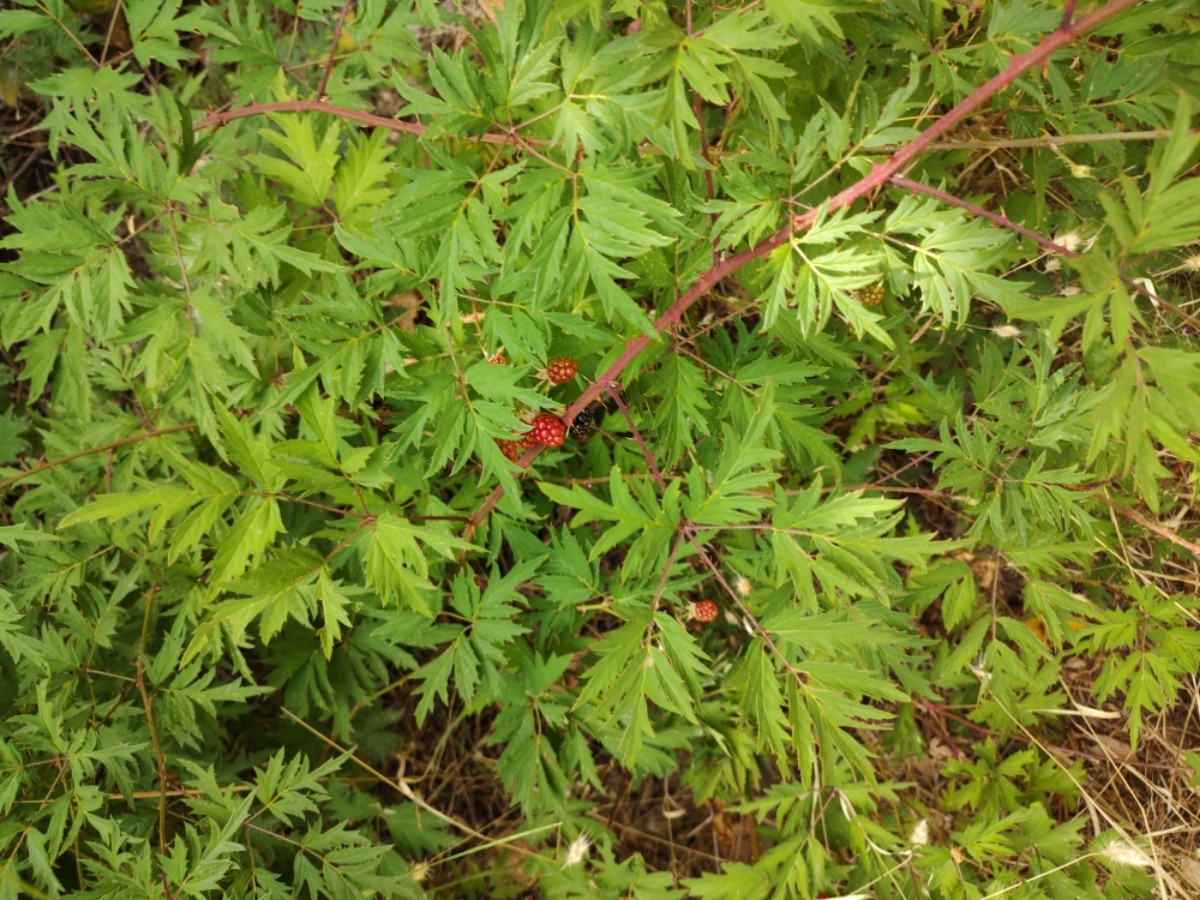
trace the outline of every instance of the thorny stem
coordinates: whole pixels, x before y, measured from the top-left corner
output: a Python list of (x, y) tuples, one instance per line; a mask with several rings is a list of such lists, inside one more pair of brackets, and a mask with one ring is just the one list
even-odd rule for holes
[[(1006, 69), (983, 84), (915, 139), (859, 181), (831, 198), (819, 209), (796, 215), (788, 225), (746, 250), (722, 260), (700, 276), (690, 289), (654, 321), (655, 336), (680, 321), (684, 313), (722, 279), (751, 262), (768, 254), (791, 240), (795, 234), (811, 227), (820, 215), (826, 215), (850, 205), (884, 184), (930, 145), (978, 107), (1025, 72), (1046, 62), (1055, 50), (1139, 0), (1111, 0), (1106, 4), (1084, 17), (1068, 29), (1055, 31), (1028, 53), (1013, 57)], [(582, 409), (598, 398), (608, 384), (613, 382), (651, 342), (651, 335), (643, 334), (628, 341), (624, 352), (567, 410), (565, 417), (569, 422)]]
[[(831, 213), (847, 206), (881, 186), (987, 100), (1015, 81), (1023, 73), (1047, 63), (1054, 52), (1123, 10), (1136, 4), (1140, 0), (1112, 0), (1068, 27), (1060, 27), (1027, 53), (1013, 56), (1006, 68), (977, 88), (935, 123), (856, 183), (848, 187), (826, 202), (822, 208), (793, 217), (792, 231), (800, 231), (811, 227), (819, 215)], [(779, 237), (779, 233), (763, 243)]]
[(653, 597), (650, 606), (652, 612), (657, 611), (664, 590), (686, 534), (680, 529), (676, 534), (669, 556), (663, 568)]
[(220, 112), (212, 112), (193, 124), (195, 129), (224, 125), (233, 120), (261, 115), (274, 112), (321, 112), (370, 125), (419, 136), (427, 130), (427, 126), (372, 114), (367, 112), (340, 107), (323, 100), (297, 100), (271, 103), (257, 103)]
[[(653, 334), (642, 334), (628, 341), (620, 357), (565, 411), (564, 420), (569, 423), (583, 409), (597, 399), (656, 337), (680, 322), (685, 312), (724, 278), (791, 241), (799, 233), (811, 228), (820, 216), (836, 212), (869, 195), (888, 182), (919, 155), (933, 147), (939, 138), (951, 131), (963, 119), (1026, 72), (1048, 62), (1053, 53), (1140, 0), (1112, 0), (1079, 19), (1073, 19), (1074, 0), (1069, 0), (1066, 15), (1058, 28), (1027, 53), (1013, 56), (1005, 69), (973, 91), (913, 141), (896, 151), (885, 163), (875, 165), (869, 174), (823, 203), (820, 208), (793, 216), (789, 223), (759, 243), (735, 255), (717, 261), (653, 323)], [(322, 112), (371, 125), (420, 136), (428, 130), (428, 126), (344, 108), (319, 99), (252, 105), (207, 115), (194, 124), (196, 128), (218, 126), (237, 119), (273, 112)], [(497, 486), (471, 517), (466, 531), (470, 534), (503, 496), (503, 486)], [(504, 144), (546, 144), (508, 134), (485, 133), (474, 138), (482, 142)], [(532, 448), (517, 463), (525, 470), (537, 455), (540, 448)]]
[[(687, 310), (724, 278), (753, 261), (767, 255), (790, 241), (799, 233), (811, 228), (819, 217), (838, 211), (867, 196), (883, 185), (983, 103), (1012, 83), (1022, 74), (1046, 63), (1055, 51), (1127, 8), (1140, 0), (1112, 0), (1066, 27), (1060, 27), (1027, 53), (1013, 57), (1004, 70), (980, 86), (906, 146), (897, 151), (884, 163), (875, 165), (869, 174), (823, 203), (820, 208), (793, 216), (789, 224), (750, 248), (719, 261), (708, 270), (653, 323), (653, 335), (645, 333), (629, 340), (624, 351), (581, 395), (565, 412), (564, 421), (569, 422), (603, 393), (655, 338), (680, 321)], [(471, 517), (470, 533), (495, 506), (503, 495), (503, 485), (498, 485)], [(517, 463), (526, 469), (540, 450), (533, 447)]]

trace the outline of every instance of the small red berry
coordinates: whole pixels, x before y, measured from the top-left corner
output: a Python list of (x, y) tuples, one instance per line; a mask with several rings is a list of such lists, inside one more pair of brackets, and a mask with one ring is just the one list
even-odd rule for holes
[(704, 623), (708, 623), (713, 621), (717, 618), (719, 610), (715, 602), (709, 599), (703, 599), (693, 604), (692, 611), (693, 617), (697, 620)]
[(522, 448), (519, 442), (511, 440), (498, 440), (497, 444), (505, 457), (514, 462), (518, 459), (522, 451)]
[(546, 377), (552, 384), (559, 385), (567, 382), (575, 377), (577, 370), (575, 361), (569, 357), (562, 357), (549, 362), (546, 369)]
[(503, 365), (507, 364), (507, 359), (502, 351), (491, 357), (487, 360), (491, 364)]
[(553, 415), (542, 413), (536, 416), (527, 435), (534, 443), (554, 447), (560, 446), (564, 440), (566, 432), (566, 428), (562, 421)]

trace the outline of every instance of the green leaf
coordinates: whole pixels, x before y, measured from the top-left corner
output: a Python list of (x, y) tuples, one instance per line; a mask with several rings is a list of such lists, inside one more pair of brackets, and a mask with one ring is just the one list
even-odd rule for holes
[(63, 517), (58, 526), (60, 529), (104, 519), (112, 521), (130, 516), (142, 511), (186, 498), (192, 502), (196, 499), (194, 492), (188, 489), (164, 485), (150, 491), (116, 493), (102, 496), (88, 505), (75, 510)]
[(383, 514), (376, 519), (365, 540), (364, 562), (366, 567), (367, 583), (377, 591), (386, 603), (397, 598), (401, 606), (425, 615), (433, 615), (433, 608), (427, 596), (433, 585), (427, 579), (430, 570), (429, 561), (423, 548), (428, 548), (444, 558), (452, 559), (455, 552), (479, 549), (466, 541), (426, 528), (418, 528), (400, 518), (390, 514)]

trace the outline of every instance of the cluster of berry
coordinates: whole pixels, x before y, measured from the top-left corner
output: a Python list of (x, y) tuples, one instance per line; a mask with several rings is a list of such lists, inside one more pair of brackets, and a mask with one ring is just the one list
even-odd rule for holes
[[(505, 457), (515, 462), (523, 452), (537, 446), (558, 447), (564, 442), (568, 429), (561, 419), (548, 413), (539, 413), (534, 417), (527, 432), (517, 440), (498, 440), (497, 443)], [(543, 378), (554, 385), (561, 385), (573, 379), (577, 372), (576, 362), (569, 357), (561, 357), (550, 361), (542, 374)], [(574, 436), (583, 437), (589, 432), (592, 422), (592, 415), (584, 409), (575, 418), (568, 431)], [(491, 358), (492, 363), (503, 364), (506, 360), (502, 355)]]
[[(527, 432), (517, 440), (498, 440), (497, 444), (508, 459), (515, 462), (522, 453), (536, 446), (558, 447), (563, 443), (568, 432), (575, 437), (585, 437), (593, 425), (593, 417), (589, 410), (584, 409), (577, 414), (568, 429), (561, 419), (548, 413), (539, 413), (533, 419)], [(575, 361), (569, 357), (562, 357), (550, 361), (540, 377), (554, 385), (565, 384), (577, 375), (577, 367)], [(719, 616), (719, 608), (712, 599), (702, 599), (692, 603), (688, 617), (704, 624), (712, 623)], [(507, 359), (502, 355), (491, 357), (490, 362), (497, 364), (505, 364)]]

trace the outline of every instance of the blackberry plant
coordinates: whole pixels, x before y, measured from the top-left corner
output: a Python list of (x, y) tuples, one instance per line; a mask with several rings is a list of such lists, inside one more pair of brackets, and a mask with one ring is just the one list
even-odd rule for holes
[(1194, 897), (1200, 889), (1195, 782), (1200, 724), (1187, 697), (1200, 664), (1200, 521), (1194, 513), (1200, 413), (1198, 90), (1200, 11), (1194, 0), (1071, 1), (559, 0), (228, 2), (16, 0), (0, 13), (4, 212), (0, 244), (0, 897)]

